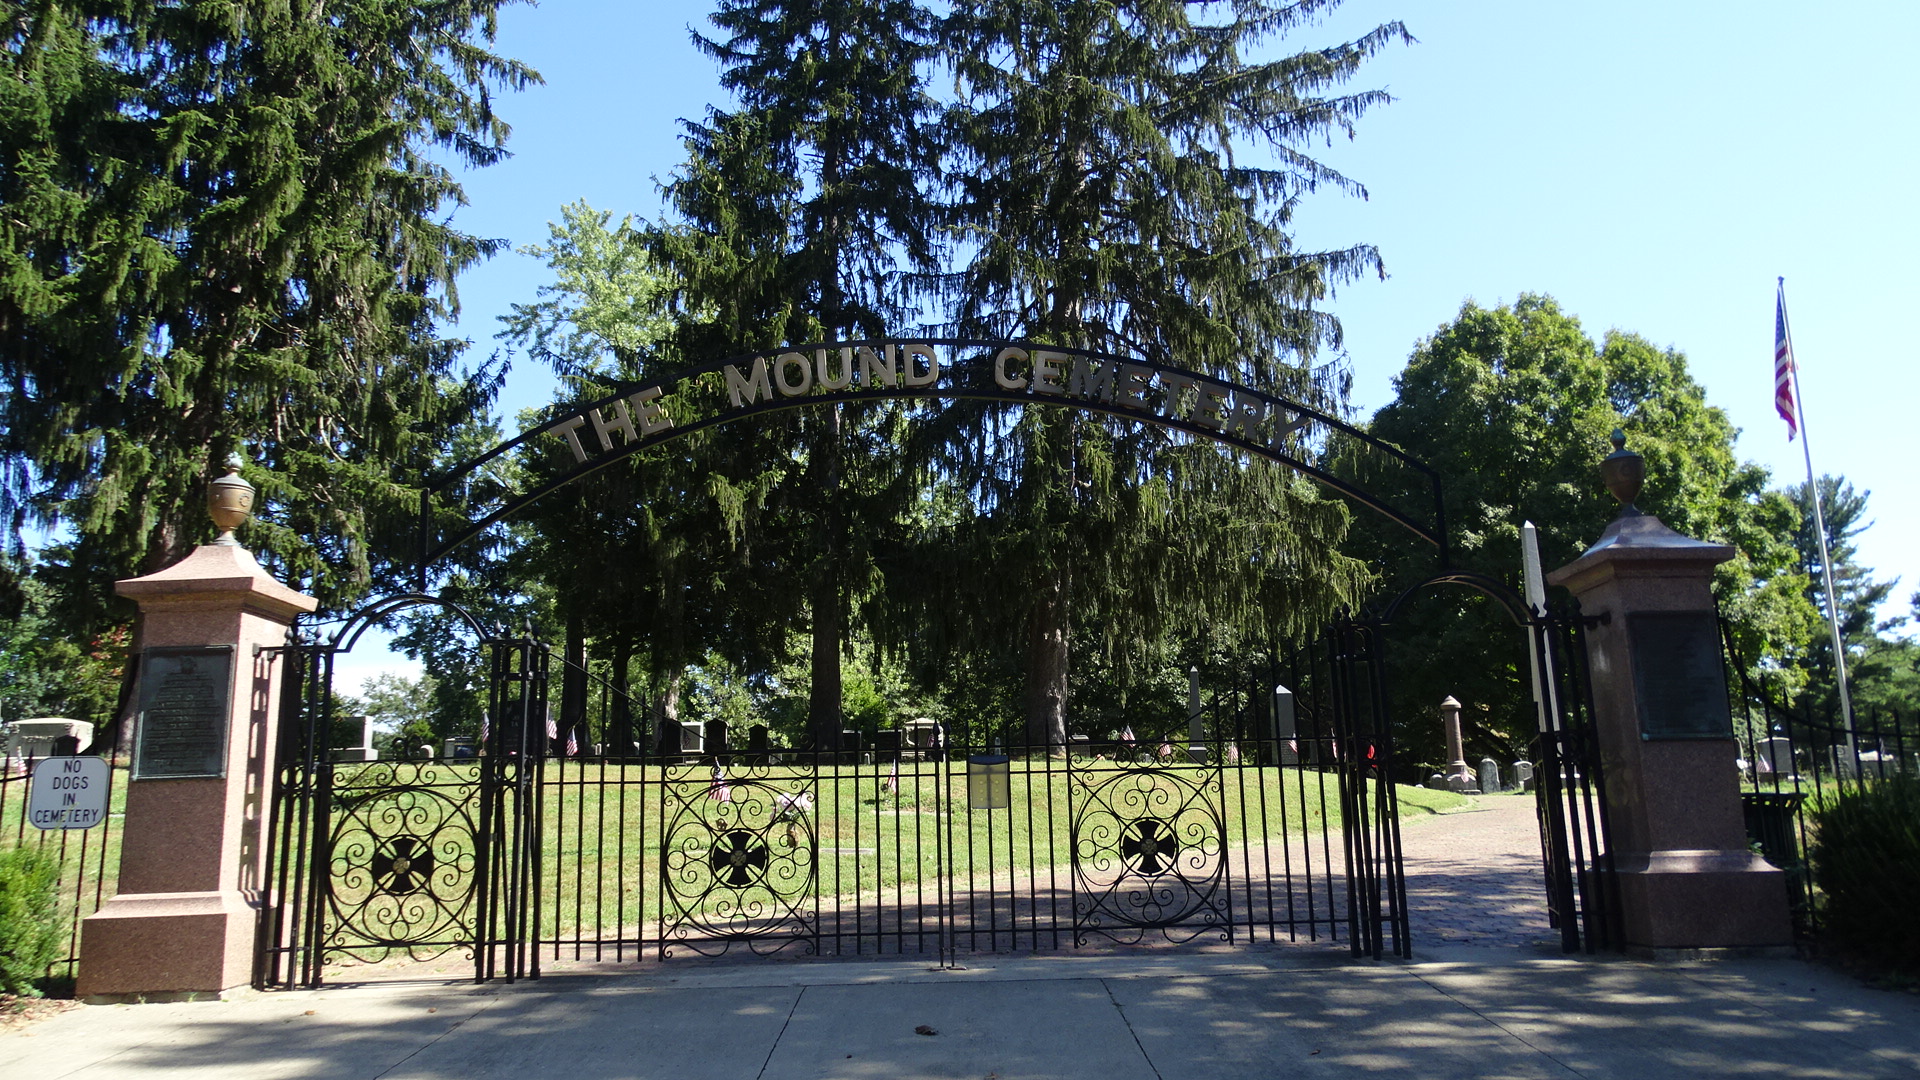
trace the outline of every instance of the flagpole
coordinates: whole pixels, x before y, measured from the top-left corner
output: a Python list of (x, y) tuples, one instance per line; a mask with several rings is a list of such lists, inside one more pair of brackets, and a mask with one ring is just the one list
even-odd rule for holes
[[(1790, 368), (1794, 395), (1794, 405), (1807, 473), (1808, 490), (1813, 509), (1825, 590), (1827, 612), (1832, 640), (1841, 716), (1846, 736), (1848, 753), (1857, 768), (1858, 759), (1847, 679), (1845, 650), (1837, 614), (1837, 607), (1829, 549), (1820, 494), (1811, 461), (1810, 442), (1805, 415), (1805, 399), (1799, 382), (1797, 356)], [(1790, 323), (1784, 303), (1784, 276), (1778, 278), (1778, 306), (1791, 357), (1791, 340)]]

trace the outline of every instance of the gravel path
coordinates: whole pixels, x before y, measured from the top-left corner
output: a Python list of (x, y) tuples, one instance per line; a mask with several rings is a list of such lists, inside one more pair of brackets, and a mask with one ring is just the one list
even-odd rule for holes
[(1548, 925), (1535, 801), (1531, 794), (1477, 797), (1472, 808), (1447, 814), (1405, 820), (1402, 837), (1414, 949), (1436, 944), (1558, 949), (1559, 934)]

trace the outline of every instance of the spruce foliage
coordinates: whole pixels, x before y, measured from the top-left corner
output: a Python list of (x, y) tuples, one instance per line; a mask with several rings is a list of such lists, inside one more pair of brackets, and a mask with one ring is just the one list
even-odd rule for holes
[[(1252, 56), (1266, 43), (1315, 20), (1334, 4), (1245, 1), (1213, 7), (1155, 0), (1122, 3), (995, 0), (956, 8), (941, 37), (957, 78), (960, 99), (949, 114), (951, 220), (967, 264), (937, 281), (960, 334), (1028, 339), (1133, 354), (1337, 409), (1337, 375), (1315, 364), (1322, 349), (1339, 346), (1338, 322), (1314, 307), (1339, 280), (1382, 267), (1374, 248), (1299, 252), (1288, 230), (1299, 197), (1324, 185), (1363, 196), (1361, 187), (1304, 152), (1311, 139), (1347, 132), (1384, 92), (1337, 93), (1370, 55), (1408, 35), (1398, 23), (1384, 24), (1353, 42), (1263, 61)], [(1345, 530), (1345, 513), (1282, 473), (1158, 431), (1035, 407), (1011, 416), (989, 407), (955, 423), (947, 466), (969, 494), (973, 513), (955, 529), (975, 579), (992, 564), (995, 596), (981, 609), (950, 619), (951, 605), (928, 610), (976, 648), (983, 634), (1022, 641), (1027, 738), (1036, 745), (1064, 743), (1072, 617), (1094, 620), (1110, 653), (1127, 657), (1172, 634), (1259, 638), (1302, 628), (1355, 595), (1366, 574), (1332, 550)], [(1011, 451), (995, 456), (977, 452), (992, 440)], [(1016, 620), (980, 618), (1010, 608)]]
[(418, 4), (383, 0), (334, 0), (313, 4), (154, 3), (149, 0), (48, 0), (25, 7), (0, 28), (0, 335), (0, 495), (15, 544), (27, 523), (74, 528), (83, 561), (114, 577), (159, 569), (209, 535), (200, 500), (217, 461), (243, 450), (266, 509), (248, 541), (335, 603), (365, 590), (393, 554), (415, 475), (431, 463), (436, 435), (489, 401), (491, 378), (464, 379), (437, 325), (455, 310), (454, 277), (497, 246), (451, 227), (445, 215), (462, 197), (447, 158), (478, 167), (501, 160), (507, 127), (493, 112), (492, 91), (525, 87), (537, 74), (488, 50), (502, 0)]

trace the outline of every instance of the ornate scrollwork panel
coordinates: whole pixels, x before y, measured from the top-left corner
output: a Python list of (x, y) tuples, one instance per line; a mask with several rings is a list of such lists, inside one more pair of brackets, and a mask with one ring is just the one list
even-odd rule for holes
[(333, 786), (327, 876), (327, 908), (322, 940), (330, 954), (367, 962), (379, 961), (398, 953), (422, 960), (473, 942), (478, 873), (475, 831), (478, 813), (479, 766), (418, 762), (380, 763), (338, 768)]
[(1077, 938), (1084, 940), (1092, 932), (1120, 941), (1139, 942), (1151, 929), (1173, 940), (1187, 940), (1212, 930), (1225, 930), (1228, 919), (1225, 878), (1225, 828), (1220, 806), (1221, 780), (1216, 770), (1173, 767), (1134, 766), (1090, 771), (1077, 775), (1071, 824)]
[(708, 955), (721, 954), (738, 941), (759, 954), (770, 954), (795, 945), (814, 952), (818, 849), (814, 777), (798, 770), (763, 767), (736, 770), (732, 775), (701, 767), (675, 767), (667, 777), (661, 869), (666, 895), (662, 940)]

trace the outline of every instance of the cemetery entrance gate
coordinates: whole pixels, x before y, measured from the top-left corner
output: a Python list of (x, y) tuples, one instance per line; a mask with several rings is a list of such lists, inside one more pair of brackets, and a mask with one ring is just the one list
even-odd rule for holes
[[(949, 959), (965, 951), (1132, 945), (1199, 938), (1338, 941), (1358, 955), (1410, 954), (1380, 623), (1338, 619), (1314, 641), (1192, 691), (1186, 716), (1159, 731), (1086, 731), (1068, 747), (1022, 747), (982, 734), (975, 745), (922, 728), (834, 746), (780, 747), (762, 731), (647, 731), (619, 690), (597, 686), (598, 721), (549, 722), (547, 680), (557, 663), (533, 634), (491, 630), (427, 593), (430, 566), (572, 481), (693, 432), (782, 410), (881, 399), (968, 401), (970, 408), (1064, 407), (1160, 429), (1290, 468), (1433, 544), (1444, 576), (1448, 535), (1438, 475), (1399, 450), (1307, 404), (1151, 358), (1023, 342), (931, 338), (831, 343), (730, 358), (608, 391), (431, 480), (421, 494), (418, 594), (373, 606), (328, 640), (293, 645), (269, 832), (273, 870), (258, 954), (261, 985), (317, 985), (331, 965), (458, 957), (479, 978), (532, 976), (556, 962), (663, 959), (676, 955), (917, 953)], [(437, 605), (473, 636), (486, 721), (472, 755), (333, 761), (332, 663), (366, 629), (409, 605)], [(1605, 821), (1556, 795), (1590, 788), (1598, 772), (1572, 712), (1543, 719), (1543, 856), (1559, 920), (1584, 922)], [(496, 463), (564, 463), (504, 472), (540, 477), (521, 490), (500, 485)], [(1521, 615), (1542, 648), (1555, 639), (1552, 621)]]
[[(1189, 715), (1163, 729), (1077, 736), (1065, 753), (1006, 744), (968, 745), (927, 724), (822, 749), (774, 746), (763, 729), (637, 731), (625, 754), (608, 744), (637, 711), (611, 687), (595, 683), (586, 723), (556, 730), (546, 706), (549, 675), (561, 661), (531, 635), (488, 631), (452, 605), (419, 595), (374, 605), (327, 641), (293, 645), (269, 835), (273, 870), (255, 980), (262, 986), (318, 985), (342, 969), (435, 960), (483, 979), (533, 977), (559, 964), (658, 961), (686, 955), (833, 956), (918, 954), (945, 963), (972, 952), (1119, 948), (1200, 940), (1329, 942), (1360, 956), (1411, 955), (1377, 626), (1340, 619), (1316, 641), (1190, 697)], [(332, 668), (367, 627), (416, 604), (442, 608), (471, 633), (485, 674), (486, 721), (474, 754), (334, 761)]]

